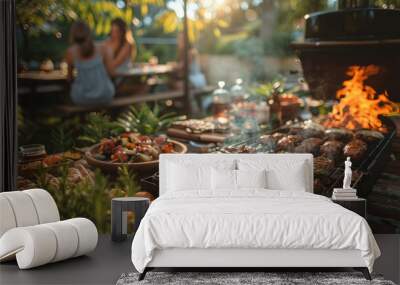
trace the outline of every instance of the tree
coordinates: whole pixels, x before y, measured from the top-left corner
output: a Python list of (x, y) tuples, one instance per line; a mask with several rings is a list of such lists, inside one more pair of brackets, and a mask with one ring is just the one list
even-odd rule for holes
[(101, 36), (109, 33), (111, 26), (111, 22), (113, 18), (119, 17), (131, 24), (134, 17), (134, 13), (137, 9), (137, 14), (144, 15), (148, 12), (148, 5), (159, 6), (164, 4), (163, 0), (125, 0), (125, 7), (121, 8), (117, 6), (116, 2), (103, 0), (94, 1), (70, 0), (16, 0), (16, 18), (17, 25), (22, 36), (22, 41), (19, 46), (23, 55), (31, 56), (30, 42), (34, 39), (44, 35), (54, 34), (57, 38), (61, 29), (68, 30), (69, 25), (74, 21), (78, 19), (84, 19), (94, 31), (96, 36)]

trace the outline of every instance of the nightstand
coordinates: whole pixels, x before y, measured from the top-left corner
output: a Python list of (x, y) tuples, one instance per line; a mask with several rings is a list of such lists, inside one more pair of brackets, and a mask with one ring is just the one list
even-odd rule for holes
[(112, 234), (111, 236), (113, 241), (124, 241), (127, 237), (127, 213), (130, 211), (134, 213), (135, 216), (134, 229), (132, 230), (136, 231), (149, 206), (150, 202), (149, 198), (135, 197), (120, 197), (116, 198), (113, 198), (111, 204), (111, 217), (112, 223), (111, 228)]
[(333, 202), (338, 204), (344, 207), (345, 208), (350, 210), (358, 214), (364, 218), (366, 219), (367, 215), (366, 204), (366, 199), (360, 198), (353, 198), (355, 199), (342, 200), (332, 199)]

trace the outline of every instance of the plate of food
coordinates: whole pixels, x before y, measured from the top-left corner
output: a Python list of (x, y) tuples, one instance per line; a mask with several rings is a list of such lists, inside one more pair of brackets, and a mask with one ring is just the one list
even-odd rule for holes
[(152, 136), (142, 135), (132, 132), (127, 132), (118, 136), (107, 139), (102, 139), (100, 143), (91, 147), (86, 151), (85, 156), (88, 163), (92, 166), (100, 168), (103, 171), (113, 173), (117, 172), (119, 167), (126, 166), (129, 168), (139, 172), (145, 172), (156, 171), (158, 166), (158, 158), (161, 153), (187, 153), (187, 147), (183, 144), (177, 141), (171, 140), (164, 135), (158, 136)]

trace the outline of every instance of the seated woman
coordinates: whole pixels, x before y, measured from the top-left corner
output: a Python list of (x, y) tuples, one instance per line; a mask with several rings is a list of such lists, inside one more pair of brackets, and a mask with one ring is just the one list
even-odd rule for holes
[(116, 74), (125, 72), (129, 70), (132, 66), (132, 62), (136, 55), (136, 46), (133, 38), (131, 33), (128, 29), (126, 23), (120, 18), (115, 18), (111, 23), (111, 28), (110, 37), (104, 41), (104, 46), (110, 54), (111, 59), (110, 66), (112, 74)]
[[(103, 48), (94, 44), (90, 29), (86, 23), (82, 21), (78, 21), (72, 25), (70, 35), (72, 46), (68, 48), (66, 55), (66, 61), (68, 65), (68, 79), (72, 83), (70, 96), (74, 103), (80, 105), (101, 105), (111, 102), (115, 93), (115, 88), (109, 76), (111, 60)], [(77, 72), (75, 79), (73, 73), (74, 67)]]

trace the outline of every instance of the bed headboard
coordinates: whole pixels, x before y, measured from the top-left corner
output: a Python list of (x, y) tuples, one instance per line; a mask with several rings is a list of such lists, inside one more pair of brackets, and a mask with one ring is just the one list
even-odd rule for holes
[(312, 154), (271, 154), (258, 153), (254, 154), (161, 154), (159, 160), (159, 195), (164, 194), (167, 190), (166, 184), (167, 186), (168, 173), (167, 175), (168, 167), (168, 163), (171, 162), (179, 164), (188, 164), (196, 166), (212, 165), (219, 161), (236, 161), (240, 159), (247, 160), (265, 160), (269, 162), (273, 161), (274, 162), (284, 161), (293, 162), (300, 162), (304, 161), (306, 169), (306, 191), (313, 193), (313, 158)]

